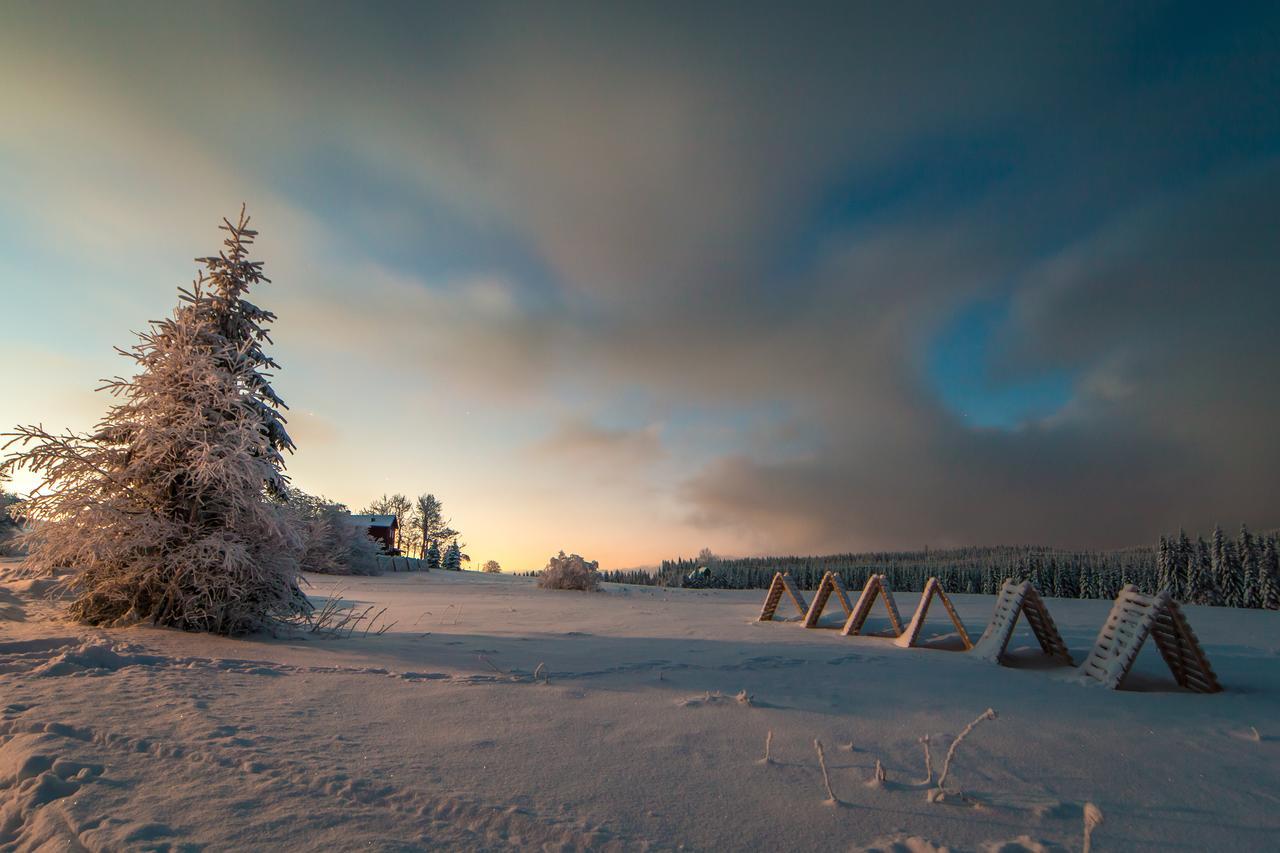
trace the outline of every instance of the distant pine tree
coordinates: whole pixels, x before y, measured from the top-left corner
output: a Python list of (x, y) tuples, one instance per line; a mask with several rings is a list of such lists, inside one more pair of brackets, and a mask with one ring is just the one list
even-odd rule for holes
[(429, 569), (437, 569), (441, 568), (441, 553), (436, 542), (433, 539), (428, 546), (424, 558), (426, 565)]
[(1260, 608), (1259, 571), (1260, 555), (1255, 540), (1245, 524), (1241, 524), (1237, 548), (1241, 578), (1241, 598), (1238, 606), (1248, 608)]
[(1173, 563), (1171, 567), (1171, 584), (1170, 588), (1176, 600), (1187, 600), (1186, 582), (1188, 575), (1189, 566), (1194, 558), (1195, 549), (1184, 529), (1180, 529), (1176, 547), (1171, 552), (1171, 559)]
[(455, 539), (445, 550), (441, 563), (441, 568), (451, 571), (460, 571), (461, 567), (461, 551), (459, 546)]
[(1225, 599), (1228, 591), (1233, 585), (1228, 576), (1230, 572), (1230, 565), (1227, 556), (1227, 540), (1220, 526), (1215, 525), (1211, 541), (1212, 574), (1215, 588), (1218, 594), (1220, 604), (1224, 606), (1230, 606)]
[(1162, 535), (1157, 546), (1156, 565), (1158, 584), (1162, 589), (1168, 589), (1172, 587), (1172, 580), (1173, 572), (1169, 541)]
[(1203, 605), (1216, 603), (1216, 594), (1213, 578), (1210, 546), (1201, 536), (1197, 541), (1194, 552), (1187, 564), (1184, 586), (1184, 602)]
[(1246, 595), (1244, 578), (1235, 544), (1228, 539), (1223, 545), (1221, 561), (1221, 582), (1220, 593), (1222, 606), (1239, 608), (1243, 607)]
[(1270, 610), (1280, 610), (1280, 558), (1277, 551), (1277, 540), (1274, 536), (1268, 538), (1262, 550), (1262, 555), (1259, 561), (1259, 590), (1260, 606)]

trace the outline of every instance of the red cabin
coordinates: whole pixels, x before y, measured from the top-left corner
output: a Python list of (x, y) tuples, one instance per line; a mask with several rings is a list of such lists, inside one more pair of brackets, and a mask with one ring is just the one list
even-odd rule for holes
[(395, 547), (396, 533), (398, 526), (396, 515), (379, 515), (361, 514), (359, 515), (350, 515), (349, 520), (351, 524), (365, 527), (369, 536), (380, 543), (384, 552), (391, 555), (399, 554)]

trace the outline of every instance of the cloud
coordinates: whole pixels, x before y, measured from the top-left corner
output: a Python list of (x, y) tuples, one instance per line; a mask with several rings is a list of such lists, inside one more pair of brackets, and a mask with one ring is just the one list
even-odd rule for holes
[[(975, 430), (913, 391), (910, 379), (863, 384), (825, 419), (825, 441), (816, 453), (797, 457), (725, 457), (703, 468), (684, 487), (697, 524), (771, 531), (773, 548), (800, 549), (1012, 541), (1107, 547), (1143, 542), (1180, 525), (1203, 531), (1216, 523), (1274, 525), (1267, 513), (1280, 497), (1280, 453), (1271, 437), (1280, 419), (1280, 400), (1267, 390), (1280, 378), (1280, 351), (1272, 321), (1280, 307), (1275, 281), (1280, 252), (1263, 232), (1280, 219), (1280, 168), (1267, 162), (1140, 207), (1030, 270), (1015, 291), (1013, 315), (1005, 332), (1011, 361), (1006, 371), (1070, 367), (1085, 372), (1070, 407), (1022, 430)], [(900, 364), (912, 349), (879, 343), (890, 364)], [(877, 426), (867, 432), (855, 426), (861, 409), (872, 409)]]
[[(1098, 546), (1143, 541), (1168, 528), (1255, 519), (1276, 502), (1275, 399), (1278, 187), (1275, 14), (1188, 8), (1061, 7), (972, 4), (957, 10), (819, 3), (800, 14), (726, 4), (684, 9), (569, 3), (465, 10), (392, 4), (373, 16), (353, 7), (88, 8), (68, 17), (35, 5), (6, 10), (0, 33), (0, 94), (20, 118), (0, 130), (4, 254), (61, 268), (20, 297), (35, 315), (92, 300), (116, 329), (166, 309), (221, 214), (248, 199), (273, 281), (261, 301), (280, 314), (281, 393), (317, 414), (311, 438), (340, 446), (348, 419), (408, 447), (457, 442), (456, 459), (512, 459), (502, 476), (534, 482), (555, 465), (613, 471), (648, 488), (581, 511), (621, 529), (639, 501), (663, 517), (669, 543), (710, 537), (720, 550), (803, 550), (1018, 539)], [(984, 299), (1010, 305), (988, 345), (990, 382), (1013, 387), (1055, 370), (1073, 376), (1070, 402), (1015, 429), (973, 429), (929, 380), (930, 346), (958, 315)], [(524, 511), (503, 502), (498, 473), (488, 470), (472, 514)], [(504, 414), (457, 426), (468, 409)]]
[(666, 453), (662, 445), (660, 424), (652, 424), (637, 428), (609, 428), (580, 417), (562, 421), (553, 432), (536, 443), (532, 449), (535, 455), (550, 459), (627, 469), (635, 466), (652, 464), (664, 458)]

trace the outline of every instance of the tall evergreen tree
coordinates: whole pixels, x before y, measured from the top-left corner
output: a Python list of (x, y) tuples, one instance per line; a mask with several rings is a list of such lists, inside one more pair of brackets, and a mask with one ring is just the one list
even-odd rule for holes
[(443, 502), (431, 494), (419, 495), (416, 504), (414, 523), (420, 536), (423, 556), (431, 543), (439, 543), (458, 537), (458, 532), (450, 527), (450, 520), (443, 516)]
[[(249, 260), (249, 250), (258, 234), (248, 228), (249, 220), (243, 205), (237, 225), (224, 218), (221, 229), (229, 233), (218, 255), (195, 259), (206, 267), (202, 275), (208, 279), (204, 300), (190, 302), (194, 309), (205, 311), (229, 346), (222, 359), (224, 369), (233, 375), (242, 376), (245, 383), (245, 403), (254, 410), (269, 447), (263, 454), (273, 470), (282, 473), (284, 466), (283, 454), (294, 450), (295, 446), (286, 429), (286, 421), (281, 411), (288, 408), (269, 383), (270, 371), (280, 370), (280, 365), (263, 350), (263, 343), (272, 343), (268, 327), (277, 319), (276, 315), (248, 301), (245, 296), (251, 288), (271, 280), (263, 275), (263, 262)], [(287, 480), (280, 475), (267, 480), (266, 488), (276, 497), (287, 498)]]
[(441, 553), (437, 544), (435, 541), (431, 541), (424, 556), (425, 563), (428, 569), (439, 569), (441, 566)]
[(30, 567), (46, 570), (75, 565), (73, 616), (91, 624), (114, 625), (144, 622), (226, 634), (245, 633), (308, 614), (309, 606), (298, 586), (298, 555), (303, 543), (292, 516), (277, 499), (288, 495), (282, 452), (293, 448), (279, 411), (284, 405), (267, 380), (266, 369), (277, 366), (261, 349), (274, 316), (244, 299), (250, 287), (264, 281), (261, 263), (247, 259), (255, 235), (243, 210), (236, 224), (224, 219), (225, 246), (218, 256), (197, 259), (204, 267), (190, 290), (180, 289), (180, 303), (169, 319), (153, 322), (126, 355), (139, 371), (132, 379), (117, 378), (103, 386), (117, 398), (93, 433), (53, 435), (38, 427), (19, 427), (12, 440), (30, 448), (5, 461), (5, 472), (22, 466), (43, 475), (45, 487), (25, 504), (28, 515), (37, 521), (28, 540)]

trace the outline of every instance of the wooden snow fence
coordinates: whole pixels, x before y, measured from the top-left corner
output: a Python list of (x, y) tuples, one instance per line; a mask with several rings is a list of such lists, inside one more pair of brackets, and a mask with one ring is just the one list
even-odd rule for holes
[(1152, 596), (1141, 593), (1135, 585), (1126, 585), (1117, 598), (1091, 652), (1079, 669), (1080, 674), (1096, 680), (1111, 689), (1117, 689), (1132, 667), (1148, 635), (1154, 638), (1160, 653), (1179, 685), (1194, 692), (1213, 693), (1222, 689), (1197, 639), (1176, 602), (1167, 590)]
[(963, 624), (937, 579), (931, 576), (927, 581), (915, 612), (907, 628), (895, 641), (896, 645), (905, 648), (916, 647), (931, 603), (935, 596), (940, 599), (958, 632), (966, 651), (974, 647)]
[(833, 592), (846, 617), (854, 611), (846, 589), (840, 576), (834, 572), (828, 571), (824, 575), (815, 593), (812, 601), (806, 613), (803, 624), (805, 628), (817, 628), (822, 613)]
[(882, 574), (873, 574), (868, 579), (841, 632), (843, 636), (859, 635), (877, 596), (881, 598), (888, 614), (895, 638), (903, 633), (902, 621), (892, 591), (888, 585), (886, 577)]
[(1057, 659), (1069, 667), (1075, 664), (1045, 604), (1032, 583), (1028, 580), (1017, 583), (1008, 578), (1003, 583), (992, 619), (972, 650), (974, 655), (994, 663), (1000, 662), (1011, 639), (1019, 614), (1023, 615), (1045, 654)]
[(805, 616), (808, 610), (803, 597), (790, 575), (782, 572), (776, 572), (770, 586), (758, 621), (771, 621), (774, 617), (784, 592), (789, 596), (801, 616)]

